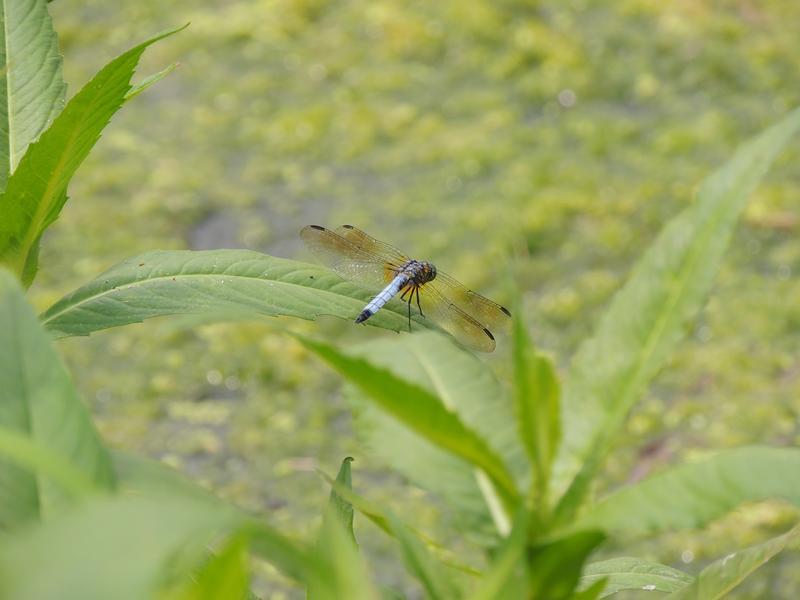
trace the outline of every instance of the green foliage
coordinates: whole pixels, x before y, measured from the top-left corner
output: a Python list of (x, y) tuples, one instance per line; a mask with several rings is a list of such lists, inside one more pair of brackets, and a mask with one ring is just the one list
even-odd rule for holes
[(456, 414), (450, 412), (438, 397), (421, 387), (395, 376), (389, 371), (375, 366), (366, 360), (340, 351), (332, 346), (303, 338), (304, 345), (314, 352), (351, 381), (384, 410), (429, 441), (481, 469), (496, 487), (497, 492), (507, 506), (513, 506), (518, 494), (513, 478), (504, 463), (476, 433), (466, 427)]
[[(159, 316), (181, 314), (203, 315), (211, 320), (236, 320), (260, 315), (271, 316), (286, 315), (310, 319), (323, 315), (349, 316), (358, 314), (369, 298), (369, 294), (357, 286), (347, 283), (323, 268), (243, 250), (218, 250), (201, 252), (181, 251), (161, 251), (151, 252), (126, 260), (57, 302), (41, 316), (45, 326), (59, 336), (82, 335)], [(407, 330), (408, 322), (404, 304), (393, 303), (366, 323), (396, 331)], [(415, 322), (413, 327), (420, 328), (431, 325)]]
[(560, 442), (561, 431), (560, 420), (560, 392), (559, 385), (552, 363), (545, 357), (536, 351), (527, 333), (521, 314), (521, 306), (514, 311), (513, 329), (514, 389), (514, 402), (520, 438), (524, 444), (533, 468), (533, 495), (540, 512), (546, 512), (548, 508), (548, 488), (552, 464)]
[[(152, 38), (117, 57), (99, 72), (68, 104), (36, 142), (30, 145), (11, 176), (0, 198), (0, 260), (21, 278), (26, 286), (30, 285), (37, 270), (39, 241), (44, 231), (57, 219), (66, 200), (67, 187), (78, 166), (84, 161), (110, 119), (123, 104), (131, 88), (130, 79), (146, 47), (180, 30), (176, 29)], [(21, 96), (7, 100), (20, 102)]]
[[(529, 466), (517, 435), (513, 409), (500, 384), (484, 363), (471, 354), (463, 351), (447, 337), (430, 332), (393, 340), (376, 340), (353, 349), (355, 353), (398, 377), (414, 382), (434, 395), (470, 429), (478, 433), (507, 466), (523, 490), (529, 480)], [(491, 487), (474, 467), (439, 447), (373, 404), (368, 395), (351, 385), (347, 391), (355, 412), (356, 424), (372, 454), (401, 472), (405, 477), (445, 499), (454, 518), (474, 541), (491, 546), (497, 542), (497, 531), (510, 531), (509, 517)]]
[(61, 74), (62, 60), (58, 50), (58, 41), (44, 0), (16, 0), (0, 5), (0, 71), (2, 78), (0, 89), (0, 193), (4, 190), (9, 176), (16, 168), (30, 143), (36, 140), (63, 107), (66, 86)]
[(723, 597), (754, 571), (787, 547), (797, 546), (800, 539), (800, 528), (796, 527), (784, 534), (760, 544), (730, 554), (710, 564), (701, 571), (692, 583), (670, 594), (669, 598), (676, 600), (716, 600)]
[[(473, 568), (455, 550), (433, 541), (420, 524), (408, 525), (391, 509), (353, 492), (350, 459), (343, 460), (313, 548), (275, 532), (272, 528), (155, 462), (107, 450), (44, 331), (72, 337), (165, 315), (192, 314), (207, 322), (267, 316), (317, 317), (326, 313), (350, 319), (369, 295), (318, 268), (247, 251), (152, 252), (125, 261), (55, 304), (37, 321), (14, 276), (28, 286), (36, 273), (42, 232), (60, 215), (70, 179), (118, 107), (171, 72), (174, 64), (133, 87), (129, 81), (145, 48), (169, 32), (130, 50), (104, 68), (53, 121), (63, 89), (54, 35), (43, 4), (22, 0), (2, 9), (6, 78), (0, 156), (11, 174), (0, 202), (0, 257), (14, 275), (0, 271), (0, 490), (0, 525), (10, 533), (0, 541), (0, 597), (117, 598), (161, 597), (170, 598), (249, 597), (250, 552), (307, 588), (310, 599), (378, 598), (353, 533), (354, 508), (395, 540), (402, 561), (429, 598), (592, 599), (632, 589), (671, 591), (674, 597), (717, 598), (729, 591), (769, 559), (796, 542), (797, 530), (716, 561), (694, 578), (668, 567), (629, 558), (584, 565), (608, 534), (632, 534), (703, 525), (746, 501), (780, 497), (797, 504), (797, 457), (793, 449), (743, 448), (670, 469), (594, 501), (589, 492), (632, 407), (667, 360), (703, 304), (747, 197), (800, 123), (798, 110), (748, 144), (701, 187), (697, 201), (666, 226), (601, 319), (597, 333), (581, 346), (568, 374), (562, 402), (554, 366), (535, 349), (520, 305), (515, 312), (512, 393), (495, 379), (489, 366), (438, 334), (428, 332), (385, 339), (349, 351), (297, 335), (304, 348), (323, 359), (351, 383), (358, 424), (377, 454), (439, 497), (455, 522), (470, 523), (462, 537), (478, 542), (480, 568)], [(534, 83), (523, 75), (537, 61), (552, 68), (581, 63), (579, 48), (547, 37), (548, 31), (527, 21), (514, 31), (512, 47), (490, 76), (525, 80), (524, 99), (560, 90), (553, 82)], [(417, 39), (437, 28), (404, 21), (383, 5), (365, 17), (380, 29), (400, 24), (394, 40)], [(491, 40), (491, 31), (503, 30), (493, 9), (470, 17), (471, 35)], [(398, 331), (406, 327), (402, 307), (395, 302), (369, 323)], [(40, 95), (28, 114), (20, 110), (19, 76), (29, 77)], [(390, 52), (407, 53), (422, 65), (447, 49), (424, 44), (430, 54), (399, 42)], [(30, 43), (34, 57), (49, 57), (44, 70), (13, 56)], [(323, 6), (308, 6), (303, 19), (323, 18)], [(430, 159), (442, 151), (432, 142), (417, 148)], [(28, 5), (31, 23), (13, 12)], [(16, 170), (14, 158), (28, 147)], [(292, 121), (291, 131), (308, 130)]]
[(561, 523), (570, 520), (584, 500), (591, 482), (630, 410), (649, 382), (662, 367), (705, 301), (735, 225), (750, 195), (777, 155), (800, 126), (800, 113), (798, 109), (742, 147), (729, 162), (707, 179), (699, 189), (696, 202), (668, 223), (634, 269), (627, 283), (616, 295), (601, 319), (596, 333), (582, 344), (572, 363), (565, 387), (563, 408), (564, 442), (556, 470), (559, 482), (572, 481), (558, 508)]
[[(99, 438), (88, 412), (78, 399), (68, 375), (14, 277), (4, 269), (0, 268), (0, 427), (10, 435), (6, 436), (7, 446), (15, 443), (14, 433), (25, 436), (33, 443), (42, 447), (41, 462), (58, 469), (58, 461), (69, 461), (78, 473), (63, 472), (63, 476), (84, 488), (87, 482), (100, 489), (113, 489), (114, 478), (109, 457)], [(51, 516), (60, 511), (71, 498), (50, 480), (37, 478), (31, 471), (5, 460), (0, 463), (0, 528), (7, 530), (29, 521)]]
[(743, 503), (769, 499), (783, 499), (800, 507), (800, 491), (795, 478), (800, 471), (800, 448), (743, 447), (724, 451), (702, 460), (669, 468), (642, 481), (617, 490), (590, 507), (574, 526), (601, 527), (607, 531), (632, 534), (653, 533), (658, 531), (703, 527)]
[[(336, 487), (332, 487), (330, 495), (328, 511), (326, 511), (326, 517), (331, 515), (335, 516), (338, 520), (346, 534), (356, 543), (356, 539), (353, 529), (353, 518), (354, 514), (353, 507), (347, 500), (342, 498), (337, 491)], [(339, 486), (343, 486), (348, 489), (352, 489), (352, 484), (351, 467), (352, 457), (347, 457), (343, 461), (335, 481)]]
[(587, 589), (601, 581), (605, 581), (605, 587), (599, 597), (603, 598), (625, 590), (654, 591), (668, 593), (680, 590), (692, 583), (694, 578), (683, 572), (667, 566), (631, 557), (621, 557), (587, 564), (580, 581), (581, 587)]
[(247, 563), (247, 539), (242, 535), (232, 537), (218, 553), (213, 555), (199, 568), (195, 577), (185, 589), (171, 595), (166, 595), (167, 599), (184, 600), (213, 600), (223, 598), (229, 598), (233, 600), (249, 598), (249, 579)]

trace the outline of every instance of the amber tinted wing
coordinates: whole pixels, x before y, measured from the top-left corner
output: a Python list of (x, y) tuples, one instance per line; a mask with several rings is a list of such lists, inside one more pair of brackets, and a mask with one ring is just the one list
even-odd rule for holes
[(430, 282), (419, 287), (419, 299), (423, 315), (452, 335), (462, 344), (472, 349), (484, 352), (492, 352), (495, 348), (495, 339), (491, 333), (486, 327), (464, 311), (449, 299), (445, 297)]
[(506, 327), (511, 316), (509, 310), (487, 298), (469, 289), (447, 274), (439, 271), (435, 279), (428, 284), (437, 290), (440, 295), (448, 299), (464, 312), (468, 314), (486, 327), (500, 329)]
[[(301, 238), (307, 246), (322, 263), (328, 266), (342, 277), (369, 287), (381, 288), (393, 278), (396, 272), (405, 264), (397, 259), (403, 256), (391, 247), (375, 240), (375, 244), (369, 245), (365, 242), (347, 238), (322, 226), (310, 225), (303, 228), (300, 233)], [(368, 240), (374, 239), (361, 232)], [(383, 246), (390, 248), (393, 252), (388, 252)]]
[(353, 244), (361, 250), (383, 257), (392, 264), (402, 266), (410, 260), (409, 257), (390, 245), (370, 236), (363, 231), (351, 225), (342, 225), (336, 228), (335, 232), (339, 235)]

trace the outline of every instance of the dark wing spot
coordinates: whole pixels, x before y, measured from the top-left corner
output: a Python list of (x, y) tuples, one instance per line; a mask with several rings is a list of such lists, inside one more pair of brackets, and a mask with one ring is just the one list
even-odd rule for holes
[(343, 227), (347, 229), (354, 229), (354, 226), (346, 224), (341, 227)]
[(492, 334), (488, 329), (484, 328), (483, 330), (486, 335), (493, 341), (495, 340), (494, 336)]
[(309, 225), (309, 227), (317, 230), (324, 231), (325, 229), (325, 227), (317, 225)]
[(507, 316), (511, 317), (511, 315), (510, 311), (506, 308), (502, 306), (500, 306), (500, 308), (504, 314), (505, 313)]
[(141, 266), (139, 267), (146, 265), (144, 264), (146, 263), (142, 262), (137, 266)]

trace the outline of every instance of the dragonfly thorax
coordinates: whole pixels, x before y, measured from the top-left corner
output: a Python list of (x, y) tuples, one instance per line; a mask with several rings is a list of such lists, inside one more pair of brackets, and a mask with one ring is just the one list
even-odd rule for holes
[(437, 272), (436, 268), (432, 263), (425, 261), (411, 260), (403, 266), (402, 273), (407, 276), (410, 281), (417, 285), (422, 285), (435, 279)]

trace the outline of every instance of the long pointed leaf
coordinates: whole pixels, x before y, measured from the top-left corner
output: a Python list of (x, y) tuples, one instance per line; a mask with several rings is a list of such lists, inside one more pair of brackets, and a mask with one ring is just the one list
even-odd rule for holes
[(395, 515), (390, 512), (387, 515), (393, 533), (400, 544), (405, 564), (410, 573), (420, 582), (427, 593), (427, 597), (433, 600), (446, 600), (460, 597), (460, 592), (442, 564), (430, 554), (420, 539), (415, 536)]
[(728, 555), (714, 562), (703, 569), (693, 582), (682, 589), (671, 594), (667, 598), (671, 600), (716, 600), (724, 597), (747, 577), (773, 557), (788, 547), (796, 547), (800, 541), (800, 525), (784, 534), (765, 542)]
[[(447, 337), (434, 332), (420, 332), (410, 336), (383, 338), (354, 348), (352, 352), (389, 371), (398, 377), (416, 383), (438, 397), (448, 410), (455, 412), (468, 428), (476, 432), (503, 460), (522, 489), (528, 485), (530, 468), (517, 434), (512, 404), (505, 391), (486, 364), (454, 343)], [(471, 540), (486, 545), (496, 545), (498, 533), (505, 535), (510, 529), (510, 521), (496, 495), (477, 469), (438, 447), (382, 410), (354, 386), (349, 386), (346, 393), (354, 408), (356, 428), (373, 454), (421, 487), (439, 496), (448, 504), (449, 512), (457, 526), (468, 532)]]
[[(41, 316), (42, 324), (57, 336), (86, 335), (96, 331), (133, 323), (160, 316), (182, 314), (202, 315), (212, 319), (224, 320), (283, 315), (313, 320), (324, 314), (349, 318), (358, 314), (371, 297), (368, 291), (344, 281), (329, 270), (316, 266), (244, 250), (216, 250), (212, 251), (153, 251), (124, 261), (57, 302)], [(398, 331), (407, 329), (407, 318), (402, 304), (391, 303), (366, 322), (370, 325)], [(415, 323), (414, 328), (431, 327), (428, 323)]]
[(577, 528), (594, 527), (617, 533), (639, 534), (685, 528), (700, 528), (743, 503), (769, 499), (783, 499), (800, 507), (800, 449), (794, 448), (745, 447), (721, 452), (701, 461), (676, 466), (613, 493), (593, 506), (573, 526)]
[(570, 488), (559, 507), (560, 521), (567, 522), (583, 502), (589, 485), (628, 413), (649, 382), (662, 367), (677, 344), (684, 336), (686, 325), (698, 312), (704, 303), (738, 218), (745, 206), (748, 198), (779, 152), (800, 127), (800, 108), (740, 148), (731, 160), (703, 183), (695, 203), (669, 222), (636, 266), (630, 278), (601, 319), (595, 334), (581, 346), (572, 364), (566, 383), (562, 413), (564, 441), (557, 465), (556, 476), (561, 487), (571, 481)]
[(524, 508), (519, 510), (510, 533), (498, 550), (494, 559), (486, 572), (481, 578), (473, 594), (469, 596), (470, 600), (493, 600), (497, 598), (522, 599), (530, 597), (527, 590), (528, 576), (525, 553), (527, 548), (528, 534), (530, 516)]
[(37, 241), (45, 229), (56, 220), (66, 198), (64, 193), (71, 178), (88, 154), (112, 116), (122, 105), (131, 86), (130, 80), (142, 54), (148, 46), (179, 30), (175, 29), (152, 38), (117, 57), (99, 72), (69, 103), (37, 141), (30, 145), (0, 198), (0, 260), (19, 276), (27, 274), (24, 284), (28, 285), (35, 269), (31, 267), (31, 257), (37, 250)]
[[(121, 492), (127, 495), (145, 498), (157, 499), (167, 494), (171, 497), (186, 497), (191, 501), (199, 501), (216, 507), (223, 512), (230, 508), (222, 501), (205, 489), (191, 481), (175, 470), (157, 461), (117, 451), (113, 453), (114, 468)], [(305, 549), (259, 522), (255, 522), (251, 520), (245, 529), (253, 552), (276, 567), (286, 575), (299, 581), (306, 581), (312, 567), (310, 559)]]
[(560, 441), (560, 389), (553, 365), (547, 358), (536, 351), (529, 337), (523, 320), (521, 307), (517, 306), (513, 316), (514, 364), (514, 400), (520, 437), (528, 454), (533, 470), (532, 490), (535, 502), (540, 510), (546, 510), (548, 501), (548, 490), (551, 467)]
[(676, 591), (683, 588), (694, 580), (692, 576), (668, 566), (632, 557), (620, 557), (597, 562), (587, 565), (580, 579), (580, 589), (589, 588), (601, 580), (606, 580), (605, 588), (599, 597), (604, 598), (625, 590), (654, 591), (665, 593)]
[[(110, 459), (58, 356), (51, 346), (51, 339), (42, 329), (32, 309), (28, 304), (16, 279), (4, 269), (0, 268), (0, 426), (30, 438), (32, 442), (72, 463), (84, 477), (101, 489), (113, 489), (114, 480)], [(57, 509), (66, 499), (62, 490), (49, 481), (3, 460), (0, 464), (0, 528), (9, 528)]]
[(85, 503), (76, 510), (14, 536), (0, 539), (0, 588), (5, 598), (79, 598), (83, 600), (135, 599), (156, 597), (161, 575), (175, 552), (191, 541), (196, 548), (201, 549), (221, 534), (236, 532), (247, 527), (248, 521), (238, 512), (221, 508), (219, 504), (182, 497), (161, 496), (152, 498), (129, 496), (103, 497)]
[(337, 600), (344, 598), (355, 600), (377, 600), (377, 595), (369, 579), (365, 565), (350, 535), (344, 528), (334, 507), (329, 505), (324, 516), (314, 557), (314, 567), (309, 582), (307, 594), (308, 600)]
[(62, 62), (58, 47), (58, 41), (47, 7), (47, 0), (11, 0), (0, 3), (0, 193), (5, 189), (8, 177), (15, 169), (30, 143), (34, 141), (58, 113), (62, 110), (66, 88), (61, 72)]
[(306, 339), (301, 339), (305, 346), (324, 360), (368, 396), (382, 409), (426, 439), (483, 470), (496, 486), (507, 507), (515, 506), (518, 494), (514, 480), (502, 461), (475, 432), (467, 428), (456, 414), (447, 409), (438, 397), (419, 386), (398, 377), (386, 369), (377, 367), (367, 360), (346, 354), (329, 345)]
[[(329, 511), (325, 515), (332, 514), (338, 518), (343, 529), (355, 544), (356, 540), (353, 528), (354, 513), (352, 505), (338, 493), (335, 487), (332, 487), (329, 500)], [(343, 461), (336, 478), (336, 483), (349, 489), (353, 488), (352, 487), (351, 464), (353, 457), (346, 457)]]

